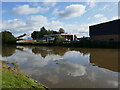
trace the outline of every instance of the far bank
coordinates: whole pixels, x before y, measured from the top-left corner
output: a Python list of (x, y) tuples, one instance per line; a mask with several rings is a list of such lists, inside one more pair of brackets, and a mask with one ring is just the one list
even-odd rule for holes
[(80, 40), (82, 41), (68, 42), (57, 43), (51, 42), (30, 42), (16, 43), (16, 45), (38, 45), (53, 46), (57, 46), (70, 47), (85, 48), (108, 48), (119, 49), (120, 48), (119, 45), (120, 47), (120, 42), (110, 42), (96, 41), (84, 40)]

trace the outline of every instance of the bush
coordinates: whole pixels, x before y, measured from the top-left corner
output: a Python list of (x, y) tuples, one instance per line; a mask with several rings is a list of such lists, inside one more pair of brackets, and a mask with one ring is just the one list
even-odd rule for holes
[(11, 32), (7, 31), (4, 31), (0, 33), (0, 37), (2, 34), (2, 43), (11, 43), (11, 44), (16, 42), (16, 38), (13, 36)]
[(63, 43), (65, 40), (65, 38), (61, 36), (57, 36), (54, 41), (54, 44), (58, 45), (63, 44)]

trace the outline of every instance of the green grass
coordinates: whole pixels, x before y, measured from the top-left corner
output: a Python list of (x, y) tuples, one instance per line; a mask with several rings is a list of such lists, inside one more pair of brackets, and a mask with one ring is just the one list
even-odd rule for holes
[[(40, 88), (40, 85), (36, 83), (31, 79), (21, 75), (14, 74), (10, 72), (3, 72), (3, 74), (2, 81), (3, 79), (2, 84), (2, 88), (33, 88), (33, 86), (36, 88)], [(41, 87), (43, 88), (42, 85)]]
[(2, 66), (3, 66), (2, 69), (3, 67), (2, 72), (2, 86), (3, 90), (5, 88), (34, 88), (36, 90), (37, 89), (42, 90), (46, 90), (45, 86), (41, 85), (43, 84), (37, 83), (33, 80), (24, 74), (14, 68), (7, 66), (4, 62)]

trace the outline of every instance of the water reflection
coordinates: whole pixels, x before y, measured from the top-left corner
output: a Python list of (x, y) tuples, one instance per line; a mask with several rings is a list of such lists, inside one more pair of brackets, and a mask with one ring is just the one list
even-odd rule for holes
[(40, 55), (44, 58), (48, 55), (48, 51), (46, 50), (43, 49), (45, 48), (36, 48), (36, 47), (32, 49), (32, 52), (35, 54), (42, 54)]
[(63, 48), (63, 47), (59, 49), (59, 47), (53, 47), (55, 48), (51, 47), (44, 47), (46, 48), (42, 47), (34, 47), (32, 50), (33, 53), (37, 54), (41, 54), (41, 56), (45, 58), (48, 54), (53, 54), (62, 56), (70, 49), (66, 48)]
[[(104, 87), (114, 88), (118, 87), (118, 73), (117, 75), (118, 67), (117, 56), (118, 51), (113, 49), (85, 49), (77, 48), (57, 47), (53, 47), (35, 46), (16, 46), (12, 56), (11, 54), (5, 58), (3, 57), (4, 61), (5, 59), (8, 60), (10, 62), (16, 62), (20, 65), (19, 69), (23, 71), (27, 74), (29, 75), (36, 80), (43, 83), (44, 84), (49, 87), (54, 88), (100, 88), (106, 88)], [(94, 63), (94, 67), (93, 65)]]
[(8, 45), (4, 44), (3, 46), (2, 44), (2, 57), (6, 57), (10, 56), (14, 54), (16, 49), (16, 45)]
[(100, 50), (98, 52), (96, 51), (98, 53), (93, 52), (89, 53), (91, 54), (90, 57), (90, 63), (93, 63), (97, 66), (111, 70), (116, 72), (120, 72), (118, 65), (118, 51), (112, 50), (108, 50), (104, 51)]
[(78, 51), (84, 55), (82, 56), (89, 54), (90, 54), (90, 56), (89, 60), (91, 65), (95, 66), (99, 66), (99, 67), (108, 69), (116, 72), (120, 72), (119, 68), (120, 68), (118, 64), (119, 60), (118, 62), (119, 58), (118, 60), (118, 54), (120, 50), (110, 49), (87, 49), (83, 48), (85, 49), (81, 48), (71, 48), (71, 50), (76, 51)]

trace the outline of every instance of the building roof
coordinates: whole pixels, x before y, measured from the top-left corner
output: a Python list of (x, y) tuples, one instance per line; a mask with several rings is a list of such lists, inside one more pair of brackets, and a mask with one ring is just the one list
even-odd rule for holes
[(56, 36), (67, 35), (75, 35), (73, 34), (62, 33), (60, 34), (56, 34), (44, 35), (45, 37), (52, 36)]
[(73, 34), (61, 33), (61, 35), (75, 35)]

